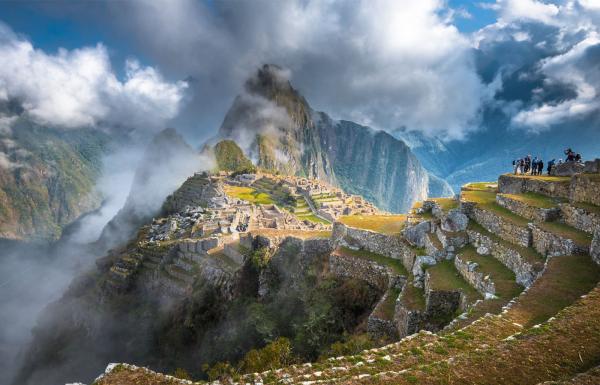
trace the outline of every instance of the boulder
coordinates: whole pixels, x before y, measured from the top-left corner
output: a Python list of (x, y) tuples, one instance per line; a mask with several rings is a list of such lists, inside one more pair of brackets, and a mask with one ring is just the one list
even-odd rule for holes
[(437, 262), (435, 258), (430, 256), (416, 256), (412, 271), (414, 278), (413, 283), (415, 287), (419, 287), (422, 288), (423, 286), (425, 275), (425, 271), (424, 266), (430, 266), (435, 265)]
[(425, 247), (425, 238), (427, 233), (431, 231), (431, 226), (429, 222), (425, 221), (413, 226), (409, 227), (404, 230), (403, 234), (407, 241), (414, 246), (421, 247)]
[(584, 164), (584, 172), (587, 173), (600, 173), (600, 159), (596, 158), (598, 159), (596, 159), (592, 161), (586, 161)]
[(453, 209), (448, 212), (446, 217), (443, 221), (441, 225), (442, 229), (445, 231), (453, 232), (457, 232), (466, 230), (468, 223), (468, 217), (464, 214), (458, 209)]
[(583, 164), (576, 162), (567, 162), (555, 165), (552, 169), (551, 175), (556, 176), (571, 176), (583, 172), (585, 168)]

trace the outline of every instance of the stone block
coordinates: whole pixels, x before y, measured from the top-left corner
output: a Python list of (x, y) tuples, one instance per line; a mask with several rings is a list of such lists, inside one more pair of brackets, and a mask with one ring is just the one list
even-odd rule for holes
[(422, 329), (422, 325), (424, 317), (424, 315), (422, 312), (414, 310), (410, 310), (398, 303), (395, 308), (394, 321), (396, 325), (397, 329), (398, 336), (401, 338), (418, 332)]
[(598, 159), (596, 159), (592, 161), (586, 161), (584, 164), (584, 168), (583, 172), (586, 173), (600, 173), (600, 159), (596, 158)]
[(460, 209), (451, 209), (442, 221), (441, 226), (443, 230), (451, 232), (455, 232), (464, 231), (467, 227), (469, 219), (466, 215), (462, 213)]
[(425, 238), (427, 233), (431, 231), (431, 225), (429, 221), (425, 221), (415, 225), (408, 227), (403, 231), (403, 235), (408, 242), (414, 246), (421, 247), (425, 247)]

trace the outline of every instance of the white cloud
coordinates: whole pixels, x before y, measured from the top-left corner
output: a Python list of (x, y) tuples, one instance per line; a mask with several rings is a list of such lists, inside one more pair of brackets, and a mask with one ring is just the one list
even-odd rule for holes
[(95, 125), (100, 122), (116, 123), (133, 127), (156, 129), (161, 128), (164, 122), (177, 114), (186, 86), (184, 82), (169, 83), (152, 67), (142, 67), (134, 61), (127, 62), (126, 78), (122, 82), (117, 78), (112, 69), (106, 48), (102, 45), (72, 50), (61, 49), (54, 55), (35, 48), (29, 41), (17, 36), (6, 27), (0, 24), (0, 101), (14, 98), (20, 101), (28, 114), (39, 123), (69, 128)]
[(554, 4), (535, 0), (497, 0), (497, 2), (489, 7), (500, 12), (500, 18), (501, 22), (508, 23), (515, 21), (538, 21), (548, 24), (552, 24), (556, 23), (555, 17), (559, 14), (559, 7)]
[[(394, 130), (401, 126), (451, 138), (460, 138), (473, 127), (481, 105), (481, 93), (485, 91), (474, 67), (470, 42), (452, 24), (452, 16), (444, 0), (401, 1), (386, 0), (342, 1), (294, 1), (276, 2), (266, 1), (230, 3), (217, 1), (209, 10), (202, 2), (178, 1), (129, 3), (133, 17), (123, 21), (151, 57), (164, 68), (184, 76), (193, 75), (202, 85), (203, 95), (198, 95), (193, 113), (201, 115), (214, 114), (215, 110), (225, 110), (233, 95), (239, 92), (243, 81), (263, 63), (273, 63), (292, 69), (292, 83), (300, 89), (314, 107), (332, 114), (334, 118), (352, 119), (383, 129)], [(221, 102), (215, 108), (216, 98)]]

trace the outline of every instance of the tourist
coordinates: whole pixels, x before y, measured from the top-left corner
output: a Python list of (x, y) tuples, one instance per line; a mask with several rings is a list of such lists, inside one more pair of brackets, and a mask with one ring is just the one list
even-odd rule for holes
[(538, 166), (537, 165), (537, 157), (534, 157), (531, 164), (531, 175), (536, 175), (537, 173)]
[(542, 175), (543, 173), (544, 164), (542, 159), (539, 159), (537, 163), (537, 175)]

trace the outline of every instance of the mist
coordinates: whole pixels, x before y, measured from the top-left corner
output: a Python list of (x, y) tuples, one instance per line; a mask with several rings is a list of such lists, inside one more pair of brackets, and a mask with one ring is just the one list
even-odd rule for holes
[[(116, 244), (97, 242), (104, 228), (127, 204), (134, 205), (139, 218), (145, 218), (158, 212), (166, 196), (175, 190), (192, 172), (212, 168), (213, 160), (200, 156), (179, 137), (189, 151), (181, 153), (181, 147), (175, 146), (169, 147), (169, 143), (161, 142), (162, 149), (160, 154), (156, 154), (152, 145), (139, 144), (117, 147), (103, 158), (102, 176), (97, 181), (95, 189), (102, 194), (103, 202), (100, 208), (83, 215), (64, 229), (62, 236), (57, 242), (31, 242), (8, 240), (0, 240), (0, 384), (10, 384), (21, 367), (32, 338), (32, 329), (44, 325), (40, 317), (48, 305), (60, 299), (68, 288), (73, 285), (74, 279), (96, 269), (94, 262), (107, 253), (107, 248)], [(160, 155), (179, 154), (156, 164), (148, 163), (150, 155)], [(144, 170), (152, 172), (152, 178), (144, 178)], [(117, 225), (116, 232), (126, 231)], [(140, 177), (144, 183), (140, 185)]]

